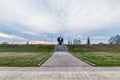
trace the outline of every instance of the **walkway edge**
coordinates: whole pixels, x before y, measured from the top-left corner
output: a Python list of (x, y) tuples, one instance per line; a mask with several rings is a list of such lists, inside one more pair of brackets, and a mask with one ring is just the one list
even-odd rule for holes
[(40, 66), (46, 61), (52, 56), (54, 52), (51, 52), (49, 56), (42, 60), (38, 65), (38, 67), (42, 67)]
[(78, 57), (74, 55), (70, 52), (69, 51), (70, 54), (81, 60), (90, 65), (94, 67), (97, 66), (95, 64), (89, 61), (82, 58)]

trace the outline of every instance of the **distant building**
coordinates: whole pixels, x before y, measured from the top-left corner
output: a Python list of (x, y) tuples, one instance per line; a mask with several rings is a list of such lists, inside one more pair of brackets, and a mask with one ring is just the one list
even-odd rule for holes
[(80, 39), (78, 40), (79, 39), (74, 39), (73, 42), (73, 44), (81, 44), (81, 40)]
[(8, 42), (4, 42), (1, 44), (10, 44)]
[(104, 45), (106, 43), (101, 42), (97, 43), (100, 45)]
[(68, 41), (68, 45), (71, 44), (69, 39)]
[(113, 36), (108, 40), (110, 44), (120, 44), (120, 35), (117, 35)]
[(27, 41), (26, 43), (28, 46), (29, 42), (29, 41)]

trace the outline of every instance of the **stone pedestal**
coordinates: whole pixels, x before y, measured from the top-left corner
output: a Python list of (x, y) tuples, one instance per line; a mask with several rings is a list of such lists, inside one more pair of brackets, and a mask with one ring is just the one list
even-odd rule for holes
[(56, 45), (55, 47), (55, 51), (67, 51), (68, 50), (66, 46), (64, 45)]

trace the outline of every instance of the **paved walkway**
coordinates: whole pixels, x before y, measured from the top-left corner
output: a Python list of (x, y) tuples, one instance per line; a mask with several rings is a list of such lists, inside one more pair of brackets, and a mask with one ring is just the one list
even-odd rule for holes
[(20, 67), (22, 68), (16, 67), (1, 67), (0, 70), (0, 80), (120, 80), (120, 67), (108, 67), (110, 68), (106, 67), (38, 67), (34, 68), (32, 67), (26, 68)]
[(69, 53), (67, 52), (56, 52), (41, 66), (44, 67), (90, 67), (90, 65), (75, 57)]

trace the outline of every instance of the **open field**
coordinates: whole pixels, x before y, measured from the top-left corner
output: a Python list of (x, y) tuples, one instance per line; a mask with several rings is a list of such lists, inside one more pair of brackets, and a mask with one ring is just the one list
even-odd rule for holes
[(31, 45), (33, 44), (27, 45), (14, 45), (4, 44), (0, 44), (0, 52), (52, 52), (54, 49), (54, 45), (39, 45), (41, 44), (37, 45)]
[(41, 65), (43, 61), (44, 62), (50, 55), (51, 57), (51, 55), (54, 50), (54, 45), (0, 45), (0, 66), (5, 66), (18, 67), (16, 66), (23, 67), (27, 67), (38, 66), (38, 64)]
[(89, 45), (91, 46), (87, 45), (69, 45), (68, 48), (71, 53), (75, 56), (81, 59), (86, 60), (93, 63), (97, 66), (120, 66), (120, 45)]

